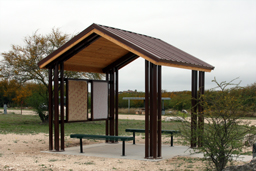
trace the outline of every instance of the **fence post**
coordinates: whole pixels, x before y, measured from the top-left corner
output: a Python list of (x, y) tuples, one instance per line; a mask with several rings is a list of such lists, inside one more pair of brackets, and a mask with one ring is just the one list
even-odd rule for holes
[(253, 155), (253, 158), (256, 157), (256, 143), (254, 143), (253, 146), (253, 153), (252, 151)]
[(7, 106), (8, 105), (4, 104), (4, 114), (7, 114)]

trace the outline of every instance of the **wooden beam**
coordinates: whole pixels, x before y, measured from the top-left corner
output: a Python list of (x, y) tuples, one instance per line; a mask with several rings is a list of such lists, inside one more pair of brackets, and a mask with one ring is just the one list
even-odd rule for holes
[(86, 72), (102, 73), (104, 73), (101, 68), (90, 67), (78, 65), (71, 65), (64, 63), (64, 69), (69, 71), (73, 71)]
[(170, 63), (166, 62), (167, 63), (161, 62), (156, 62), (156, 65), (158, 65), (172, 67), (185, 69), (194, 70), (207, 72), (211, 72), (212, 71), (211, 69), (203, 68), (192, 66), (187, 66), (179, 64)]
[(138, 56), (130, 52), (127, 53), (127, 54), (118, 59), (114, 62), (109, 65), (103, 69), (103, 72), (106, 72), (110, 70), (115, 67), (119, 68), (120, 67), (127, 64), (128, 63), (132, 60), (136, 59), (137, 57), (138, 59)]
[(50, 64), (51, 65), (59, 64), (60, 62), (64, 62), (72, 57), (88, 46), (99, 38), (100, 38), (100, 36), (94, 33), (90, 35), (80, 42), (73, 47), (71, 48), (60, 56), (54, 60), (53, 59), (52, 63), (47, 65), (46, 68), (48, 68)]
[(86, 34), (76, 41), (74, 42), (63, 50), (61, 51), (57, 54), (41, 64), (39, 67), (41, 68), (45, 68), (46, 66), (47, 65), (53, 61), (66, 52), (80, 42), (93, 33), (94, 33), (94, 30), (91, 30), (90, 32)]

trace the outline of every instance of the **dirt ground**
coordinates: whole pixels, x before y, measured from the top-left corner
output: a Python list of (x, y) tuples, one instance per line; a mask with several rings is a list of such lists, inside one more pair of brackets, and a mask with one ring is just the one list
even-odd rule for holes
[[(48, 151), (48, 134), (40, 134), (33, 135), (1, 134), (0, 137), (0, 170), (52, 170), (56, 171), (63, 170), (73, 171), (80, 170), (136, 170), (184, 170), (189, 168), (191, 170), (201, 170), (203, 166), (202, 165), (202, 161), (196, 158), (192, 160), (188, 158), (181, 158), (177, 157), (167, 160), (157, 162), (122, 159), (112, 159), (108, 158), (92, 157), (69, 155), (56, 154), (46, 153), (40, 151)], [(64, 144), (69, 144), (69, 146), (79, 146), (79, 142), (76, 140), (68, 138), (65, 138), (66, 143)], [(88, 140), (84, 140), (84, 144), (100, 143), (98, 142)]]
[[(5, 170), (11, 170), (15, 171), (22, 170), (28, 171), (26, 170), (51, 170), (55, 171), (64, 170), (70, 171), (89, 170), (117, 170), (121, 171), (150, 170), (192, 170), (199, 171), (204, 170), (205, 165), (201, 159), (197, 158), (179, 157), (179, 156), (169, 159), (156, 162), (150, 160), (146, 161), (123, 159), (115, 159), (107, 158), (93, 157), (70, 155), (64, 155), (60, 152), (59, 154), (45, 153), (40, 151), (47, 151), (49, 147), (48, 142), (48, 134), (39, 133), (41, 134), (30, 135), (8, 134), (0, 134), (0, 171)], [(79, 142), (75, 139), (71, 139), (66, 136), (65, 141), (66, 146), (70, 147), (75, 146), (79, 146)], [(120, 115), (119, 119), (144, 119), (144, 115)], [(98, 143), (102, 141), (84, 140), (83, 145)], [(135, 137), (140, 141), (135, 143), (143, 143), (144, 145), (144, 140), (142, 136), (139, 138)], [(180, 145), (175, 142), (179, 141), (174, 136), (174, 146)], [(163, 138), (162, 142), (169, 142), (169, 136), (166, 140)], [(28, 112), (26, 113), (24, 109), (23, 114), (33, 114)], [(242, 164), (245, 162), (240, 162), (236, 164)]]

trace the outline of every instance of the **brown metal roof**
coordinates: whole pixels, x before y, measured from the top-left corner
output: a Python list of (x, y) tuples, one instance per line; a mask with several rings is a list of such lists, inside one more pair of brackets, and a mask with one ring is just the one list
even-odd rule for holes
[(209, 72), (214, 69), (214, 67), (199, 59), (167, 43), (159, 39), (140, 34), (106, 26), (95, 24), (93, 24), (76, 36), (60, 48), (38, 63), (40, 68), (47, 68), (57, 61), (62, 60), (64, 61), (64, 69), (68, 70), (94, 72), (104, 72), (104, 69), (121, 62), (120, 66), (127, 64), (135, 59), (139, 56), (157, 65), (169, 66), (204, 71)]

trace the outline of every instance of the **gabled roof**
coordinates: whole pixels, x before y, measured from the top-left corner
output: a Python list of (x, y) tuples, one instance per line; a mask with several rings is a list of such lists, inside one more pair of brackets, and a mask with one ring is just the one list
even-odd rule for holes
[(64, 70), (92, 72), (97, 72), (102, 73), (114, 67), (120, 68), (124, 66), (139, 57), (141, 57), (157, 65), (176, 67), (209, 72), (214, 69), (214, 67), (199, 59), (167, 43), (159, 39), (144, 35), (111, 27), (95, 24), (93, 24), (51, 54), (38, 63), (40, 68), (48, 68), (53, 66), (57, 62), (64, 61)]

